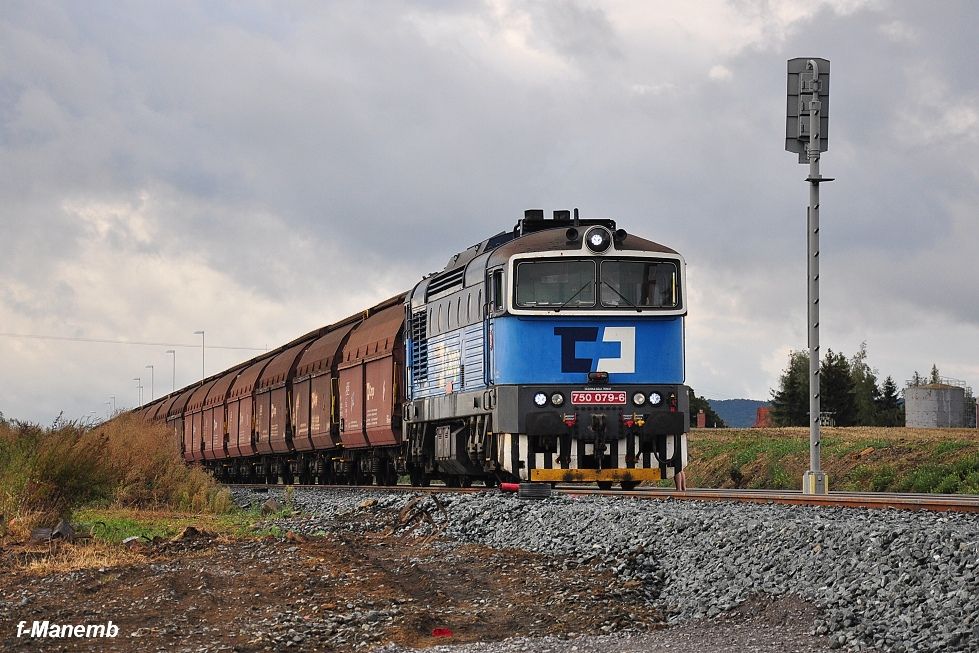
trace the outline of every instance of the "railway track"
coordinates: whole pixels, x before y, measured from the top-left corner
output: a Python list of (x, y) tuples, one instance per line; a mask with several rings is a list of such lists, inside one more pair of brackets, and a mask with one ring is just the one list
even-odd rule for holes
[[(603, 490), (594, 488), (558, 485), (554, 491), (572, 496), (596, 495), (651, 500), (712, 501), (833, 507), (904, 510), (908, 511), (923, 510), (929, 511), (974, 513), (979, 512), (979, 495), (900, 494), (896, 493), (834, 492), (827, 495), (806, 495), (799, 491), (724, 489), (690, 489), (684, 492), (657, 488), (647, 488), (635, 490)], [(421, 487), (402, 485), (386, 486), (311, 485), (230, 484), (229, 487), (256, 489), (280, 488), (367, 489), (376, 491), (438, 493), (498, 492), (500, 489), (483, 487), (455, 488), (441, 486)]]

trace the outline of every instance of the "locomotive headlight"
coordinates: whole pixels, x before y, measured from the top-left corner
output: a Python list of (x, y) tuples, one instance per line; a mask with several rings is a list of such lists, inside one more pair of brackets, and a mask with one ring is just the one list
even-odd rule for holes
[(537, 392), (534, 397), (534, 403), (539, 407), (543, 407), (547, 403), (548, 399), (547, 395), (542, 392)]
[(551, 395), (550, 400), (552, 404), (557, 407), (563, 405), (564, 401), (564, 398), (562, 394), (558, 392), (556, 392)]
[(662, 402), (662, 397), (658, 392), (653, 392), (649, 395), (649, 399), (652, 405), (658, 405)]
[(597, 226), (588, 230), (585, 236), (585, 241), (588, 248), (595, 253), (601, 253), (607, 250), (610, 246), (612, 239), (612, 235), (607, 228)]
[(638, 406), (642, 406), (646, 401), (646, 395), (642, 392), (636, 392), (632, 398), (633, 403)]

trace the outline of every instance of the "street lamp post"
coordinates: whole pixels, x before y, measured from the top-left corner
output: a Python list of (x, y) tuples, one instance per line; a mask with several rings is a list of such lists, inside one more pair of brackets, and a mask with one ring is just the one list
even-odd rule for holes
[(111, 412), (111, 408), (112, 402), (111, 401), (108, 401), (104, 402), (107, 407), (107, 419), (111, 418), (112, 414)]
[(110, 397), (112, 404), (112, 414), (114, 415), (116, 412), (116, 395), (110, 395)]
[(200, 335), (202, 340), (202, 385), (206, 376), (205, 373), (205, 334), (204, 330), (194, 332), (195, 335)]
[(175, 350), (171, 349), (166, 351), (166, 354), (173, 356), (172, 363), (173, 364), (172, 371), (172, 386), (171, 393), (175, 392)]
[(135, 380), (137, 384), (138, 396), (138, 406), (142, 406), (142, 392), (143, 388), (142, 383), (140, 377), (134, 377), (134, 382)]
[(154, 365), (145, 365), (146, 368), (150, 369), (151, 373), (151, 401), (155, 400), (155, 374)]

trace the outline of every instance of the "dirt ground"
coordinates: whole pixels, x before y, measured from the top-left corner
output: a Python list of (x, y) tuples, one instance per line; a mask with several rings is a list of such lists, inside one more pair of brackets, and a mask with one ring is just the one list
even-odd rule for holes
[[(40, 575), (23, 568), (30, 549), (16, 548), (0, 552), (0, 566), (14, 569), (0, 578), (0, 649), (18, 651), (51, 650), (194, 650), (263, 651), (284, 649), (354, 651), (389, 642), (417, 648), (435, 644), (498, 640), (515, 635), (607, 633), (624, 629), (648, 630), (662, 627), (662, 615), (652, 611), (638, 586), (614, 582), (608, 572), (544, 556), (393, 535), (342, 533), (311, 539), (297, 538), (250, 540), (203, 536), (149, 546), (135, 552), (137, 560), (130, 564)], [(62, 624), (100, 624), (110, 620), (120, 628), (113, 641), (17, 638), (17, 622), (36, 620)]]

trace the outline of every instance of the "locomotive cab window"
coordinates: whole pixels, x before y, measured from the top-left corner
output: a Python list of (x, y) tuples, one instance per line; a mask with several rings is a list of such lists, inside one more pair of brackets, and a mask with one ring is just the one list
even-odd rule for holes
[(596, 269), (595, 262), (591, 260), (560, 259), (552, 260), (522, 261), (516, 265), (515, 305), (520, 308), (545, 308), (553, 310), (560, 308), (576, 308), (593, 307), (595, 303), (595, 285)]
[(490, 286), (488, 292), (491, 312), (496, 313), (504, 309), (503, 288), (503, 270), (494, 270), (490, 276)]
[(673, 261), (653, 260), (606, 260), (601, 262), (600, 296), (601, 306), (608, 308), (632, 308), (673, 309), (678, 308), (680, 303), (679, 272), (677, 265)]

